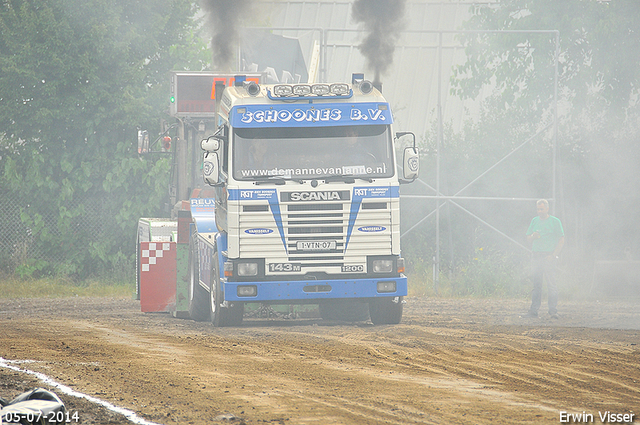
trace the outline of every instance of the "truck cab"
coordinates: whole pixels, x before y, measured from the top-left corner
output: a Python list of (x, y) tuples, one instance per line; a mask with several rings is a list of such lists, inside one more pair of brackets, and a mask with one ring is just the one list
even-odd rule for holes
[(190, 270), (189, 311), (196, 320), (209, 318), (216, 326), (235, 325), (241, 323), (244, 303), (319, 304), (323, 318), (349, 307), (347, 301), (367, 306), (373, 324), (400, 323), (404, 297), (408, 293), (400, 247), (399, 183), (415, 180), (418, 173), (418, 153), (415, 146), (405, 148), (401, 179), (398, 174), (395, 149), (396, 135), (392, 132), (393, 117), (388, 103), (370, 81), (354, 79), (353, 83), (261, 85), (236, 77), (234, 86), (226, 87), (219, 101), (217, 131), (200, 144), (204, 151), (202, 168), (204, 181), (215, 188), (215, 199), (191, 199), (193, 221), (190, 239)]

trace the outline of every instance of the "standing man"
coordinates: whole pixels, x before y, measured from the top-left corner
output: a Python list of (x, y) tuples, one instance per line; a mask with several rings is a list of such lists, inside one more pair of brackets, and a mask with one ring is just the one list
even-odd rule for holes
[(541, 305), (543, 279), (546, 277), (548, 293), (548, 306), (550, 317), (556, 319), (558, 318), (557, 314), (558, 292), (555, 274), (559, 254), (564, 244), (564, 231), (560, 220), (553, 216), (549, 215), (549, 205), (547, 199), (537, 200), (537, 216), (532, 219), (526, 234), (528, 242), (532, 242), (532, 270), (533, 290), (531, 307), (525, 317), (538, 317), (538, 310)]

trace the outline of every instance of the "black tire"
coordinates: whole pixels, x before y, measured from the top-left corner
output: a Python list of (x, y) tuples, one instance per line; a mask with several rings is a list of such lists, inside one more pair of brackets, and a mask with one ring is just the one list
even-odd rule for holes
[(138, 234), (136, 238), (136, 289), (135, 298), (136, 300), (140, 300), (140, 277), (141, 279), (140, 272), (141, 263), (140, 258), (141, 252), (140, 239), (140, 235)]
[(329, 320), (349, 322), (363, 322), (369, 320), (369, 308), (367, 303), (350, 300), (334, 300), (322, 303), (319, 306), (320, 317), (324, 320)]
[(209, 317), (213, 326), (218, 327), (224, 326), (221, 303), (220, 299), (222, 296), (222, 291), (220, 287), (220, 277), (218, 274), (218, 253), (216, 252), (211, 260), (211, 275), (209, 281)]
[(214, 327), (220, 327), (225, 326), (224, 320), (224, 316), (222, 312), (221, 302), (222, 293), (220, 285), (218, 266), (218, 253), (216, 252), (213, 256), (211, 261), (210, 284), (210, 288), (209, 292), (210, 298), (210, 320)]
[(398, 324), (401, 322), (403, 311), (403, 297), (384, 297), (371, 300), (369, 304), (369, 312), (372, 323), (376, 325), (389, 324)]
[(210, 284), (210, 320), (214, 327), (238, 326), (242, 324), (244, 312), (244, 303), (238, 302), (233, 303), (228, 306), (223, 307), (222, 290), (220, 283), (218, 264), (218, 253), (216, 252), (212, 258), (212, 262)]
[(190, 318), (196, 321), (209, 321), (209, 295), (205, 289), (199, 284), (199, 262), (197, 246), (197, 234), (194, 230), (190, 236), (189, 249), (189, 267), (190, 271), (189, 284), (189, 300), (188, 309)]

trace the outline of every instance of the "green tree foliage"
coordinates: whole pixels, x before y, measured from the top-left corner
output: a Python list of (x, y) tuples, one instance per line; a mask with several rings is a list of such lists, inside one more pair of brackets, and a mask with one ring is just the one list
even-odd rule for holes
[(202, 69), (202, 44), (195, 41), (194, 5), (188, 0), (2, 0), (0, 7), (0, 159), (3, 186), (21, 198), (21, 220), (33, 237), (33, 244), (48, 257), (65, 259), (55, 270), (81, 277), (128, 262), (132, 258), (137, 217), (158, 213), (167, 190), (169, 167), (166, 160), (139, 160), (134, 142), (137, 127), (156, 129), (166, 105), (170, 69)]
[[(559, 34), (558, 83), (558, 197), (554, 212), (564, 220), (568, 236), (568, 251), (585, 262), (579, 266), (591, 270), (594, 259), (616, 259), (640, 256), (640, 227), (635, 216), (640, 204), (635, 194), (640, 190), (638, 165), (640, 158), (640, 8), (635, 0), (600, 1), (596, 0), (502, 0), (495, 4), (475, 8), (473, 17), (467, 22), (464, 29), (496, 32), (467, 33), (462, 38), (469, 61), (456, 69), (452, 82), (453, 94), (474, 99), (489, 87), (494, 93), (484, 102), (480, 119), (469, 124), (460, 139), (477, 141), (481, 157), (499, 157), (510, 146), (515, 146), (553, 122), (556, 45), (554, 35), (526, 32), (537, 30), (557, 30)], [(504, 182), (530, 183), (520, 195), (530, 196), (550, 194), (552, 132), (539, 137), (525, 155), (515, 160), (513, 169), (501, 170)], [(498, 30), (515, 30), (521, 33), (505, 33)], [(459, 156), (467, 147), (455, 151)]]
[[(592, 283), (595, 261), (640, 259), (640, 226), (636, 217), (640, 206), (640, 88), (640, 8), (636, 0), (501, 0), (495, 3), (472, 6), (472, 16), (461, 28), (469, 31), (460, 36), (468, 59), (455, 69), (451, 81), (451, 94), (465, 99), (478, 100), (481, 106), (457, 133), (445, 122), (440, 150), (441, 186), (442, 194), (475, 197), (551, 198), (553, 185), (552, 170), (556, 54), (558, 59), (558, 116), (556, 201), (552, 203), (553, 213), (562, 219), (567, 236), (562, 262), (561, 278), (578, 277), (572, 284), (582, 292)], [(477, 293), (480, 284), (484, 293), (512, 279), (511, 288), (527, 288), (525, 275), (517, 275), (527, 265), (528, 253), (458, 207), (463, 207), (525, 246), (524, 233), (536, 210), (533, 202), (458, 200), (448, 203), (443, 200), (440, 212), (440, 246), (443, 294), (450, 279), (452, 293)], [(429, 226), (419, 226), (402, 240), (410, 266), (426, 269), (429, 276), (434, 249), (435, 231)], [(435, 188), (435, 148), (439, 129), (435, 124), (423, 139), (424, 160), (421, 178)], [(430, 199), (423, 207), (402, 210), (405, 225), (415, 223), (436, 206)], [(424, 187), (414, 185), (404, 191), (424, 191)], [(495, 166), (473, 184), (468, 183)], [(508, 160), (497, 163), (509, 153)], [(560, 46), (556, 50), (556, 33)]]
[[(558, 69), (563, 96), (572, 100), (577, 108), (583, 108), (587, 100), (597, 95), (610, 106), (625, 108), (639, 95), (640, 72), (637, 53), (640, 49), (640, 12), (635, 0), (600, 1), (596, 0), (570, 0), (559, 2), (551, 0), (502, 0), (497, 6), (480, 8), (468, 22), (465, 29), (472, 30), (511, 30), (522, 31), (545, 30), (558, 30), (560, 37), (559, 65)], [(456, 93), (465, 96), (475, 96), (483, 85), (495, 79), (506, 102), (512, 101), (517, 97), (523, 97), (529, 100), (529, 107), (548, 101), (553, 94), (552, 88), (556, 45), (555, 39), (545, 34), (524, 32), (517, 35), (501, 33), (482, 33), (464, 36), (470, 61), (458, 68), (456, 78), (457, 88)]]

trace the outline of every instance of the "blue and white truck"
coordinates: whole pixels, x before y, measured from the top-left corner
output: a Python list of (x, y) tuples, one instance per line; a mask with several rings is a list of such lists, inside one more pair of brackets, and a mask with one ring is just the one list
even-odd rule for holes
[(235, 326), (242, 322), (245, 303), (281, 304), (318, 304), (323, 318), (329, 319), (357, 305), (367, 307), (373, 324), (396, 324), (401, 321), (407, 285), (400, 245), (399, 185), (416, 179), (420, 163), (413, 135), (413, 146), (404, 148), (402, 167), (397, 167), (395, 146), (398, 138), (410, 133), (392, 132), (393, 117), (389, 104), (373, 84), (356, 73), (351, 83), (263, 85), (236, 75), (233, 85), (225, 88), (218, 100), (215, 132), (200, 143), (203, 150), (202, 172), (205, 183), (214, 188), (215, 196), (191, 199), (191, 221), (189, 238), (188, 311), (194, 320), (211, 320), (214, 326)]

